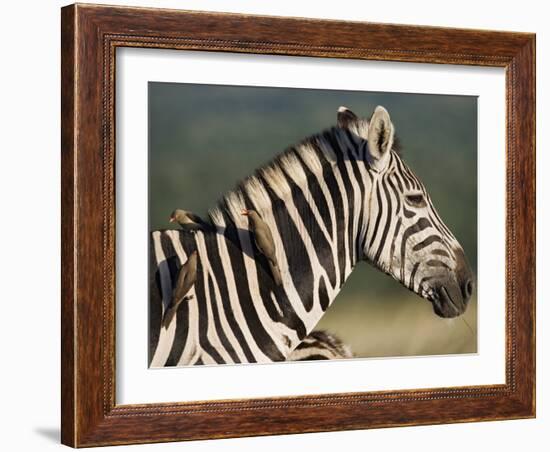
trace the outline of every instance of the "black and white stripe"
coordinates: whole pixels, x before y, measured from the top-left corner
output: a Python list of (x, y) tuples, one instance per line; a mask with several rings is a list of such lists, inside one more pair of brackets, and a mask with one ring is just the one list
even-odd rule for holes
[(334, 335), (322, 330), (312, 331), (291, 353), (288, 358), (289, 361), (301, 361), (322, 360), (345, 359), (353, 358), (353, 354), (350, 348)]
[[(433, 302), (436, 313), (448, 317), (460, 314), (465, 308), (468, 297), (464, 293), (464, 279), (470, 284), (469, 271), (460, 245), (438, 216), (423, 185), (392, 148), (393, 128), (386, 111), (379, 107), (370, 121), (359, 119), (322, 132), (287, 150), (227, 194), (210, 214), (213, 230), (191, 234), (174, 230), (155, 231), (151, 233), (150, 289), (150, 363), (152, 367), (184, 365), (282, 361), (288, 359), (318, 322), (359, 260), (366, 259), (417, 293)], [(193, 298), (181, 305), (174, 320), (167, 329), (161, 328), (160, 321), (168, 303), (177, 270), (195, 249), (199, 256), (197, 280), (189, 295)], [(266, 258), (257, 252), (246, 217), (240, 214), (243, 209), (255, 209), (270, 227), (277, 249), (277, 258), (283, 282), (281, 286), (274, 285)], [(387, 123), (380, 126), (380, 114)], [(457, 289), (464, 297), (457, 299)]]

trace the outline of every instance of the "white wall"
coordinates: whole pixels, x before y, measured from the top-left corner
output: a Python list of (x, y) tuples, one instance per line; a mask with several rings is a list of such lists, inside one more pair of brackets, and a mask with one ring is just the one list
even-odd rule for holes
[[(4, 450), (48, 450), (58, 448), (59, 397), (59, 246), (59, 43), (60, 1), (5, 1), (2, 8), (0, 88), (1, 124), (1, 159), (0, 171), (2, 220), (0, 224), (2, 292), (1, 296), (3, 369), (0, 387), (1, 444)], [(544, 232), (550, 230), (550, 217), (542, 204), (550, 195), (550, 179), (542, 177), (549, 164), (548, 154), (540, 151), (549, 147), (549, 132), (541, 125), (549, 123), (550, 33), (546, 28), (545, 2), (525, 0), (520, 3), (507, 1), (486, 2), (465, 0), (459, 2), (421, 1), (363, 2), (350, 0), (305, 2), (282, 0), (276, 2), (224, 0), (182, 1), (116, 0), (121, 4), (268, 14), (525, 31), (537, 32), (538, 84), (538, 225), (538, 276), (548, 274), (549, 267), (542, 258), (550, 243)], [(548, 377), (547, 373), (549, 354), (543, 352), (549, 340), (542, 323), (549, 318), (548, 297), (542, 289), (543, 278), (538, 277), (538, 419), (515, 421), (256, 438), (174, 444), (134, 446), (135, 450), (167, 450), (176, 448), (195, 451), (230, 450), (250, 451), (261, 449), (265, 451), (314, 447), (318, 450), (363, 450), (454, 451), (475, 450), (482, 447), (502, 452), (523, 449), (537, 451), (544, 450), (543, 433), (550, 428)]]

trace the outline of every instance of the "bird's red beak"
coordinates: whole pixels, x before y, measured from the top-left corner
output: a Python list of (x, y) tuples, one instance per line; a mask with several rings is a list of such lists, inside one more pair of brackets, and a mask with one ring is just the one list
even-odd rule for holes
[(246, 216), (250, 213), (249, 212), (247, 209), (243, 209), (241, 213), (242, 215)]

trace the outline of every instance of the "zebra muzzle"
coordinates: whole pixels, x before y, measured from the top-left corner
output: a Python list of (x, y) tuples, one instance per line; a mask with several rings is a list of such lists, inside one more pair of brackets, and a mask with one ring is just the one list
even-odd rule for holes
[(433, 299), (433, 304), (434, 312), (439, 316), (445, 318), (452, 318), (463, 314), (466, 308), (466, 302), (463, 298), (460, 288), (456, 284), (452, 283), (451, 284), (443, 285), (438, 288), (436, 292), (436, 295)]

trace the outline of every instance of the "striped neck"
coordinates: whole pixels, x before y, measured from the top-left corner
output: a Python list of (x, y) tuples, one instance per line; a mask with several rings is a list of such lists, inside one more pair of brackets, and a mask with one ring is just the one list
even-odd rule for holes
[[(366, 231), (364, 204), (364, 196), (370, 185), (359, 140), (343, 129), (333, 128), (309, 139), (287, 151), (240, 184), (238, 188), (225, 196), (217, 209), (210, 212), (210, 218), (218, 229), (218, 234), (225, 236), (232, 243), (238, 243), (242, 250), (243, 260), (240, 270), (246, 275), (251, 299), (260, 318), (277, 351), (276, 358), (280, 359), (279, 353), (285, 358), (315, 326), (336, 297), (345, 281), (362, 255), (359, 246)], [(255, 248), (253, 235), (249, 231), (248, 219), (240, 214), (244, 208), (256, 210), (269, 227), (275, 241), (277, 258), (283, 281), (282, 287), (275, 286), (265, 264)]]

